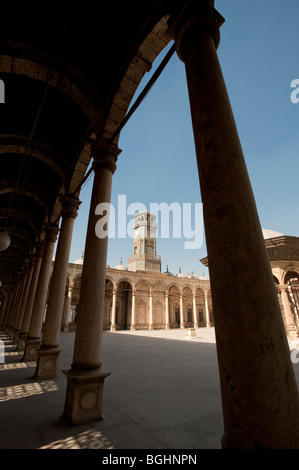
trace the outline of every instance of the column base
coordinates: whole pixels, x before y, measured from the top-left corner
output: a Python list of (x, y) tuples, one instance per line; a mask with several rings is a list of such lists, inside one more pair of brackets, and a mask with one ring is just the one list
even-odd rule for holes
[(131, 325), (130, 330), (132, 331), (136, 331), (136, 329), (135, 325)]
[(166, 324), (166, 325), (165, 329), (168, 330), (170, 329), (170, 324)]
[(22, 359), (23, 362), (34, 361), (36, 361), (38, 356), (38, 351), (40, 344), (40, 339), (28, 339), (24, 338), (23, 340), (25, 344), (24, 345), (24, 355)]
[(230, 450), (234, 449), (233, 447), (228, 441), (225, 434), (222, 437), (221, 441), (221, 445), (222, 449), (226, 450)]
[(100, 367), (95, 369), (87, 370), (81, 370), (71, 369), (63, 372), (67, 377), (67, 386), (64, 411), (62, 417), (69, 425), (79, 425), (93, 421), (97, 421), (102, 419), (102, 406), (104, 379), (111, 374), (104, 372)]
[(116, 325), (111, 325), (110, 331), (111, 331), (115, 332), (116, 330)]
[(37, 363), (35, 372), (33, 376), (34, 379), (46, 379), (53, 378), (57, 377), (57, 370), (59, 355), (61, 351), (60, 349), (53, 348), (39, 348), (38, 352)]

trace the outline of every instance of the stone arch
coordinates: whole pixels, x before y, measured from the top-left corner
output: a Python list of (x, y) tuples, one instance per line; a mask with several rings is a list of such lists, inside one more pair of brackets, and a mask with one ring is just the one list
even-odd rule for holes
[(152, 64), (159, 54), (167, 45), (172, 40), (167, 33), (168, 27), (167, 22), (169, 15), (161, 18), (145, 38), (127, 68), (115, 94), (105, 126), (104, 139), (110, 140), (112, 137), (115, 144), (118, 140), (118, 136), (113, 137), (116, 130), (124, 118), (126, 114), (132, 99), (145, 73), (151, 69)]
[(136, 328), (141, 329), (148, 329), (149, 325), (149, 296), (151, 289), (150, 285), (144, 281), (140, 281), (136, 283), (135, 291), (136, 293), (135, 308)]
[(287, 285), (287, 293), (292, 312), (293, 312), (294, 317), (295, 315), (296, 322), (299, 322), (299, 274), (295, 271), (288, 271), (285, 273), (284, 280), (284, 284)]
[(116, 299), (116, 319), (115, 323), (116, 325), (116, 329), (130, 329), (132, 317), (132, 283), (126, 280), (123, 280), (117, 284)]
[(196, 314), (199, 327), (200, 326), (205, 326), (206, 322), (205, 307), (205, 303), (204, 290), (200, 287), (199, 287), (195, 290), (196, 308)]
[(174, 328), (176, 328), (180, 327), (180, 290), (178, 286), (174, 285), (171, 285), (169, 289), (169, 310), (170, 326)]

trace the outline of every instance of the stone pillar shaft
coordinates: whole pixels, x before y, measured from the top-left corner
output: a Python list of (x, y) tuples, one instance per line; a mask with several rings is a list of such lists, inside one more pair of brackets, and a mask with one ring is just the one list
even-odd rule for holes
[(165, 297), (165, 317), (166, 315), (165, 327), (166, 329), (170, 329), (170, 325), (169, 310), (169, 294), (170, 293), (166, 292)]
[(205, 305), (205, 314), (206, 322), (206, 326), (209, 327), (211, 326), (210, 315), (208, 303), (208, 292), (206, 291), (204, 291)]
[(66, 280), (74, 221), (77, 215), (77, 211), (80, 203), (78, 199), (66, 197), (62, 199), (62, 218), (59, 238), (56, 253), (54, 266), (51, 281), (47, 311), (42, 338), (41, 345), (38, 351), (38, 359), (36, 368), (34, 378), (50, 378), (56, 376), (59, 351), (59, 342), (65, 294)]
[(298, 448), (298, 392), (289, 350), (268, 257), (253, 194), (225, 84), (216, 51), (219, 41), (219, 28), (223, 20), (209, 2), (196, 2), (191, 0), (184, 11), (171, 27), (177, 42), (177, 49), (180, 57), (185, 63), (204, 215), (204, 220), (212, 295), (225, 431), (223, 446), (240, 449), (271, 449)]
[(135, 291), (132, 291), (132, 314), (131, 325), (131, 329), (133, 332), (136, 328), (135, 323), (135, 305), (136, 295)]
[(153, 328), (153, 296), (151, 292), (150, 291), (149, 298), (149, 330), (152, 330)]
[(193, 314), (194, 328), (198, 328), (197, 314), (196, 307), (196, 297), (194, 293), (193, 298)]
[(117, 291), (115, 290), (113, 290), (112, 308), (111, 328), (111, 331), (115, 331), (116, 329), (116, 301)]
[[(102, 371), (101, 350), (104, 314), (107, 252), (108, 241), (107, 230), (105, 237), (97, 228), (109, 211), (109, 206), (111, 198), (112, 176), (116, 168), (116, 161), (120, 150), (113, 145), (103, 142), (94, 150), (94, 180), (92, 192), (85, 248), (85, 253), (81, 284), (80, 299), (77, 318), (77, 324), (72, 365), (70, 370), (64, 372), (67, 377), (67, 390), (63, 417), (73, 425), (80, 424), (90, 421), (102, 419), (102, 399), (104, 379), (110, 374)], [(99, 210), (98, 204), (104, 204), (104, 211)]]
[(183, 301), (183, 296), (184, 295), (180, 294), (180, 327), (181, 329), (184, 328), (184, 318)]

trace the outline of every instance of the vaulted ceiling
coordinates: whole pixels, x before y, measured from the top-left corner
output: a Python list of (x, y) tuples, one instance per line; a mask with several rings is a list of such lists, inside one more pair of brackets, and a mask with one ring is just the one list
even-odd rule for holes
[[(21, 5), (8, 2), (1, 6), (0, 51), (0, 77), (5, 88), (5, 103), (0, 103), (0, 229), (8, 232), (11, 238), (10, 248), (0, 252), (0, 280), (7, 285), (16, 277), (42, 235), (44, 226), (59, 220), (61, 208), (58, 196), (73, 193), (85, 174), (91, 158), (91, 147), (98, 138), (110, 139), (124, 117), (139, 82), (156, 57), (171, 39), (167, 34), (167, 18), (187, 2), (183, 0), (144, 0), (137, 2), (99, 2), (98, 6), (94, 3), (79, 2), (66, 5), (56, 2), (40, 2), (36, 7), (24, 1)], [(117, 143), (117, 136), (112, 140)]]

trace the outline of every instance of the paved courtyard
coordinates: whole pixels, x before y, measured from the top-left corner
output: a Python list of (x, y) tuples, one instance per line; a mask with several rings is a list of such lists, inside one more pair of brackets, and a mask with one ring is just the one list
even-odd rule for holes
[[(220, 449), (223, 426), (214, 328), (198, 328), (196, 332), (196, 338), (188, 339), (185, 330), (170, 330), (104, 332), (102, 351), (103, 368), (112, 374), (104, 381), (103, 420), (75, 427), (69, 427), (60, 419), (64, 406), (66, 378), (62, 371), (71, 366), (75, 332), (61, 333), (59, 368), (57, 378), (37, 381), (32, 379), (36, 364), (22, 362), (22, 356), (5, 336), (0, 335), (6, 346), (5, 364), (0, 365), (0, 449)], [(299, 378), (298, 366), (294, 367)]]

